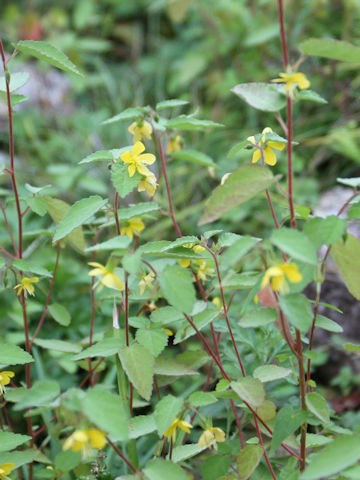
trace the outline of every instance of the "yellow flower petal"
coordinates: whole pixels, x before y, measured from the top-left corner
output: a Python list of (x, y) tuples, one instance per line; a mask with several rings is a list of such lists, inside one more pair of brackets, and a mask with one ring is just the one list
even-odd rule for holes
[(276, 155), (274, 151), (269, 147), (265, 147), (263, 151), (265, 163), (271, 166), (274, 166), (276, 163)]
[(256, 163), (261, 157), (261, 153), (260, 149), (256, 149), (253, 154), (252, 159), (252, 163)]
[(142, 142), (138, 141), (137, 141), (132, 148), (132, 152), (131, 152), (133, 156), (137, 156), (142, 153), (145, 149), (145, 145)]
[(104, 433), (97, 429), (89, 429), (85, 431), (90, 441), (90, 444), (92, 448), (101, 449), (106, 445), (106, 436)]
[(269, 147), (274, 148), (281, 151), (285, 148), (286, 144), (282, 142), (274, 141), (268, 141), (267, 144)]
[(146, 153), (138, 156), (138, 160), (143, 163), (149, 165), (153, 164), (154, 163), (156, 159), (155, 155), (154, 155), (150, 153)]

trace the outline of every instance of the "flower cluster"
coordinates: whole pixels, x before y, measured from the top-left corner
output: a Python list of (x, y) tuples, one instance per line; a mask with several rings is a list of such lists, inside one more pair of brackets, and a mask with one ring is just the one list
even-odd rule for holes
[(123, 235), (127, 235), (132, 241), (134, 234), (137, 235), (139, 234), (144, 230), (145, 226), (142, 220), (138, 217), (133, 217), (127, 221), (125, 226), (121, 228), (121, 234)]
[(0, 396), (1, 396), (5, 393), (6, 389), (5, 386), (9, 384), (11, 380), (9, 380), (15, 376), (14, 372), (10, 371), (0, 371)]
[(63, 450), (67, 450), (70, 449), (75, 452), (81, 451), (86, 457), (92, 449), (102, 449), (106, 444), (106, 438), (105, 434), (101, 431), (94, 428), (84, 430), (76, 430), (65, 442), (63, 446)]
[(155, 175), (148, 169), (146, 165), (151, 165), (155, 162), (156, 158), (154, 154), (148, 153), (143, 153), (145, 150), (145, 145), (140, 141), (136, 141), (131, 150), (127, 150), (120, 155), (121, 160), (128, 165), (128, 172), (130, 177), (134, 177), (136, 171), (137, 172), (145, 177), (140, 183), (138, 187), (138, 191), (146, 191), (150, 195), (154, 195), (157, 186), (156, 181)]

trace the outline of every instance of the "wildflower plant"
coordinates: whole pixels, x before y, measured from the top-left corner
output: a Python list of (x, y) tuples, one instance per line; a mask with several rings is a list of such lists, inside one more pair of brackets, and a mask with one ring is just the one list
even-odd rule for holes
[[(359, 477), (360, 441), (358, 429), (339, 420), (313, 378), (313, 358), (318, 359), (313, 335), (317, 328), (339, 332), (342, 326), (318, 313), (329, 254), (354, 298), (360, 299), (360, 240), (347, 232), (348, 221), (358, 214), (359, 178), (340, 179), (352, 189), (337, 215), (316, 218), (295, 187), (294, 152), (306, 157), (306, 147), (297, 141), (296, 117), (306, 115), (305, 102), (315, 102), (325, 108), (326, 100), (310, 89), (310, 83), (319, 84), (316, 72), (304, 75), (289, 60), (283, 1), (278, 1), (281, 52), (272, 61), (273, 75), (263, 75), (263, 82), (237, 84), (232, 91), (251, 107), (261, 111), (256, 127), (244, 125), (226, 159), (212, 159), (210, 145), (218, 142), (217, 132), (227, 130), (222, 121), (205, 120), (182, 98), (165, 100), (146, 106), (133, 106), (102, 122), (98, 134), (105, 146), (73, 164), (75, 178), (89, 172), (92, 183), (82, 182), (81, 199), (66, 174), (61, 179), (60, 188), (44, 185), (40, 175), (35, 186), (23, 181), (29, 171), (18, 171), (14, 104), (23, 99), (14, 93), (28, 75), (11, 70), (14, 59), (28, 54), (70, 74), (84, 75), (64, 53), (45, 41), (21, 40), (7, 56), (0, 38), (0, 51), (4, 73), (0, 83), (9, 123), (9, 161), (3, 172), (8, 184), (1, 207), (6, 240), (0, 247), (1, 294), (8, 309), (0, 346), (0, 479), (36, 478), (171, 479), (201, 478), (205, 479), (346, 479)], [(349, 61), (357, 47), (340, 41), (332, 54), (331, 40), (311, 39), (300, 45), (305, 54)], [(312, 282), (317, 286), (314, 298), (303, 293)], [(196, 186), (192, 195), (183, 186), (183, 177)], [(351, 356), (360, 350), (359, 345), (343, 346)], [(253, 228), (255, 220), (266, 225), (262, 233)], [(169, 2), (169, 15), (178, 15), (174, 2)], [(285, 74), (275, 72), (281, 56)], [(116, 137), (103, 134), (116, 125)], [(107, 180), (105, 190), (97, 181), (101, 175)], [(30, 124), (24, 129), (35, 138)], [(120, 24), (116, 34), (125, 36)], [(132, 145), (125, 144), (131, 133)]]

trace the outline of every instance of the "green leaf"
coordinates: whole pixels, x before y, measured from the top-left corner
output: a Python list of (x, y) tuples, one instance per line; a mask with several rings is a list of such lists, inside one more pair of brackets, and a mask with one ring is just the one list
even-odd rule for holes
[(340, 240), (344, 234), (346, 229), (346, 220), (342, 219), (335, 215), (324, 218), (316, 217), (312, 218), (306, 223), (304, 228), (304, 232), (310, 239), (313, 244), (318, 250), (323, 244), (330, 245)]
[(56, 228), (53, 240), (55, 242), (69, 235), (73, 230), (87, 222), (94, 216), (97, 211), (104, 207), (107, 201), (96, 195), (79, 200), (73, 205), (72, 205)]
[(208, 457), (204, 462), (201, 468), (202, 480), (218, 480), (220, 476), (225, 475), (229, 469), (230, 463), (230, 458), (227, 456), (216, 454), (218, 455), (213, 455)]
[(327, 100), (322, 97), (317, 93), (311, 90), (307, 89), (299, 92), (298, 96), (300, 100), (304, 100), (311, 101), (322, 104), (326, 104), (328, 103)]
[(276, 321), (278, 317), (277, 311), (273, 308), (267, 307), (260, 307), (262, 308), (257, 308), (251, 311), (243, 316), (238, 323), (240, 327), (245, 328), (254, 328), (261, 327), (268, 324)]
[(360, 177), (348, 178), (342, 178), (338, 177), (337, 180), (339, 183), (355, 188), (360, 186)]
[(169, 99), (171, 100), (167, 100), (159, 102), (156, 105), (156, 110), (160, 111), (167, 108), (175, 108), (189, 104), (189, 102), (185, 100), (177, 99)]
[[(306, 438), (306, 446), (307, 448), (311, 448), (323, 446), (333, 441), (333, 438), (327, 437), (323, 435), (307, 433)], [(298, 435), (297, 440), (300, 445), (300, 443), (301, 435)]]
[[(20, 72), (16, 73), (12, 73), (10, 76), (10, 81), (9, 86), (10, 92), (16, 91), (19, 88), (26, 84), (29, 78), (29, 73), (27, 72)], [(6, 81), (4, 76), (0, 76), (0, 91), (3, 92), (7, 92), (6, 85)]]
[(81, 351), (81, 347), (78, 345), (65, 341), (54, 339), (44, 339), (36, 338), (34, 341), (35, 344), (43, 348), (56, 351), (72, 353), (77, 353)]
[(36, 381), (33, 386), (29, 389), (25, 389), (24, 393), (22, 397), (19, 402), (15, 405), (14, 410), (18, 411), (30, 407), (35, 407), (46, 406), (50, 405), (53, 400), (60, 394), (60, 387), (58, 382), (50, 380)]
[(16, 434), (11, 432), (0, 431), (0, 452), (8, 451), (14, 449), (20, 445), (31, 440), (31, 437), (27, 435)]
[[(53, 220), (57, 223), (61, 222), (61, 221), (70, 208), (70, 205), (63, 201), (59, 199), (53, 198), (48, 196), (44, 196), (45, 200), (47, 204), (48, 211)], [(83, 252), (86, 246), (82, 228), (78, 227), (69, 234), (68, 239), (74, 248), (81, 252)]]
[(358, 300), (360, 300), (360, 241), (352, 235), (348, 234), (344, 243), (340, 241), (334, 244), (331, 251), (331, 255), (341, 275), (344, 280), (349, 291)]
[(205, 209), (199, 221), (198, 225), (203, 225), (214, 221), (220, 218), (229, 211), (252, 198), (267, 188), (279, 178), (273, 176), (271, 170), (266, 167), (252, 165), (241, 167), (233, 172), (227, 179), (223, 185), (219, 185), (213, 192), (211, 196), (206, 203)]
[(360, 63), (360, 47), (351, 44), (347, 42), (326, 38), (311, 38), (299, 44), (301, 51), (307, 54), (348, 62)]
[(141, 396), (146, 400), (150, 400), (152, 391), (154, 364), (154, 357), (142, 345), (134, 344), (133, 345), (120, 348), (119, 356), (122, 366), (130, 381)]
[(46, 42), (29, 40), (25, 40), (23, 41), (19, 41), (16, 45), (16, 49), (20, 51), (25, 54), (28, 54), (46, 62), (62, 70), (72, 73), (76, 74), (83, 77), (83, 74), (79, 72), (77, 68), (69, 59), (65, 54), (52, 45)]
[(344, 346), (345, 350), (351, 352), (360, 352), (360, 345), (350, 343), (346, 343)]
[(192, 274), (186, 269), (176, 265), (168, 265), (163, 271), (159, 273), (158, 277), (161, 289), (167, 301), (173, 306), (179, 310), (188, 314), (191, 314), (195, 301), (195, 291), (192, 280), (193, 280)]
[(254, 378), (257, 378), (263, 383), (272, 381), (287, 377), (292, 373), (291, 369), (282, 367), (275, 365), (263, 365), (256, 368), (253, 373)]
[(150, 317), (152, 322), (159, 323), (163, 326), (165, 326), (182, 319), (184, 318), (183, 314), (174, 308), (170, 306), (165, 306), (167, 307), (160, 307), (159, 309), (155, 310), (152, 312)]
[(185, 245), (191, 243), (199, 243), (199, 239), (195, 236), (183, 236), (174, 241), (169, 243), (168, 245), (163, 248), (162, 249), (163, 252), (177, 247)]
[(153, 413), (149, 415), (144, 415), (138, 416), (131, 418), (129, 425), (129, 434), (130, 438), (134, 439), (149, 434), (157, 429)]
[(175, 376), (177, 377), (191, 375), (197, 375), (200, 373), (190, 368), (190, 366), (185, 365), (174, 359), (164, 357), (160, 357), (155, 360), (154, 371), (155, 374), (169, 376)]
[(277, 86), (265, 83), (242, 83), (244, 84), (239, 84), (232, 88), (231, 91), (244, 100), (248, 104), (253, 107), (262, 111), (266, 111), (275, 112), (281, 110), (286, 104), (286, 99), (280, 92)]
[(290, 228), (281, 228), (272, 232), (270, 241), (282, 251), (289, 254), (296, 260), (313, 265), (317, 265), (317, 257), (315, 248), (307, 236), (303, 233)]
[(70, 314), (66, 308), (62, 305), (57, 303), (52, 303), (54, 304), (49, 305), (48, 310), (50, 314), (56, 322), (63, 326), (69, 326), (71, 322), (71, 318)]
[(156, 405), (154, 415), (157, 427), (158, 432), (160, 437), (162, 437), (164, 433), (170, 425), (173, 420), (178, 416), (183, 407), (184, 401), (183, 397), (175, 397), (171, 395), (167, 395), (160, 400)]
[(322, 315), (317, 315), (316, 320), (316, 327), (322, 328), (322, 329), (336, 333), (340, 333), (343, 332), (343, 328), (336, 322)]
[(250, 143), (248, 140), (244, 140), (244, 141), (238, 143), (233, 146), (230, 150), (227, 155), (227, 158), (230, 159), (232, 158), (247, 145), (250, 145)]
[(125, 340), (124, 335), (118, 337), (106, 338), (85, 349), (80, 353), (75, 356), (71, 359), (76, 361), (87, 358), (98, 357), (104, 357), (111, 356), (119, 352), (120, 348), (125, 345)]
[(144, 472), (149, 480), (162, 480), (166, 479), (177, 480), (188, 480), (186, 473), (182, 470), (180, 466), (168, 460), (159, 459), (155, 459), (150, 461), (144, 469)]
[(113, 441), (126, 441), (128, 438), (128, 428), (127, 415), (124, 406), (120, 397), (106, 390), (100, 386), (96, 386), (89, 390), (82, 404), (84, 414), (100, 429), (110, 434)]
[(121, 249), (126, 249), (129, 245), (131, 241), (131, 239), (125, 235), (120, 235), (98, 244), (92, 246), (85, 249), (85, 252), (100, 251)]
[(171, 153), (171, 155), (174, 159), (181, 160), (209, 167), (217, 168), (217, 166), (211, 158), (207, 155), (201, 152), (195, 150), (189, 149), (184, 149)]
[(307, 416), (306, 412), (302, 410), (295, 411), (289, 406), (284, 406), (277, 414), (273, 431), (273, 437), (271, 442), (271, 446), (270, 455), (272, 456), (281, 444), (286, 439), (300, 427), (304, 422)]
[(40, 197), (30, 197), (26, 199), (26, 201), (31, 210), (40, 216), (44, 216), (47, 212), (47, 204), (44, 198)]
[[(207, 309), (193, 316), (193, 321), (197, 329), (201, 330), (211, 322), (215, 320), (218, 316), (221, 313), (215, 309), (212, 305), (209, 305)], [(184, 327), (179, 328), (176, 333), (174, 341), (175, 345), (179, 343), (196, 334), (195, 330), (186, 319), (183, 326)]]
[(114, 161), (114, 157), (111, 150), (100, 150), (102, 151), (97, 151), (89, 155), (80, 161), (79, 164), (92, 163), (92, 162), (101, 161), (106, 161), (110, 162)]
[(210, 405), (217, 402), (218, 401), (216, 397), (212, 394), (209, 392), (195, 392), (190, 395), (189, 400), (190, 404), (196, 407)]
[(39, 451), (31, 449), (22, 451), (6, 452), (0, 453), (0, 465), (7, 463), (14, 463), (16, 468), (26, 464), (31, 463), (39, 455)]
[(136, 107), (134, 108), (130, 108), (126, 109), (122, 112), (102, 122), (101, 124), (104, 125), (115, 123), (121, 121), (135, 119), (143, 115), (144, 111), (144, 108), (140, 107)]
[(128, 253), (123, 256), (122, 261), (122, 265), (124, 270), (129, 273), (136, 273), (140, 270), (141, 266), (141, 251), (138, 250), (134, 252), (136, 253)]
[(166, 346), (168, 342), (168, 336), (166, 332), (161, 328), (152, 328), (148, 329), (144, 328), (142, 329), (138, 329), (136, 333), (136, 340), (142, 345), (155, 357), (157, 357), (163, 351)]
[(173, 463), (178, 463), (190, 458), (198, 454), (202, 451), (206, 449), (208, 447), (201, 447), (197, 444), (189, 444), (185, 445), (182, 445), (178, 446), (173, 449), (172, 458)]
[(259, 408), (263, 404), (265, 400), (265, 391), (263, 386), (260, 380), (249, 376), (243, 378), (236, 382), (231, 382), (230, 386), (233, 391), (245, 402), (246, 402), (255, 408)]
[(240, 238), (225, 251), (221, 256), (221, 268), (227, 271), (230, 267), (234, 268), (234, 265), (245, 255), (252, 249), (254, 245), (258, 243), (261, 239), (249, 236), (245, 236)]
[(111, 170), (111, 179), (114, 187), (118, 193), (121, 198), (126, 197), (140, 182), (144, 177), (136, 171), (134, 175), (130, 178), (128, 171), (128, 166), (124, 163), (118, 162), (113, 164)]
[(263, 448), (259, 445), (248, 445), (242, 449), (236, 460), (237, 464), (237, 468), (239, 475), (240, 480), (247, 480), (253, 473), (257, 467), (263, 455)]
[(193, 117), (180, 116), (167, 121), (167, 128), (186, 131), (193, 131), (204, 130), (210, 128), (214, 128), (223, 127), (224, 125), (208, 120), (200, 120)]
[(71, 450), (67, 450), (59, 453), (55, 458), (55, 466), (63, 472), (68, 472), (72, 470), (80, 464), (82, 459), (82, 455), (80, 451), (78, 452), (74, 452)]
[(358, 462), (360, 458), (360, 437), (353, 435), (344, 435), (339, 437), (324, 447), (324, 448), (317, 456), (313, 457), (310, 463), (300, 477), (301, 480), (314, 480), (331, 477), (333, 475)]
[(46, 269), (41, 266), (36, 264), (32, 262), (26, 261), (22, 259), (15, 259), (12, 265), (15, 269), (25, 272), (28, 272), (39, 275), (47, 277), (52, 277), (52, 274)]
[(136, 216), (141, 216), (146, 214), (152, 212), (156, 211), (160, 209), (159, 205), (155, 202), (147, 202), (145, 203), (139, 203), (135, 205), (133, 205), (127, 208), (119, 209), (118, 212), (118, 216), (119, 220), (126, 220), (132, 218)]
[(13, 365), (24, 364), (29, 363), (34, 361), (31, 355), (18, 346), (10, 344), (0, 343), (0, 364), (5, 365)]
[(326, 424), (330, 422), (329, 408), (327, 404), (325, 399), (318, 393), (314, 392), (310, 392), (306, 394), (306, 405), (309, 411), (318, 418), (324, 423)]
[(279, 305), (281, 309), (287, 318), (289, 322), (302, 332), (304, 333), (308, 331), (312, 324), (313, 315), (311, 307), (311, 304), (307, 298), (302, 294), (294, 293), (295, 294), (281, 295), (279, 298)]

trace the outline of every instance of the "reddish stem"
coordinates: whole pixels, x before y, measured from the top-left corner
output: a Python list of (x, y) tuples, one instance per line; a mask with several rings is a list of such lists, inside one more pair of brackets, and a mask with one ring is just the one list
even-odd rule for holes
[(289, 62), (287, 49), (287, 45), (285, 29), (285, 25), (283, 7), (283, 0), (278, 0), (279, 21), (280, 25), (281, 40), (282, 46), (283, 55), (283, 59), (285, 70), (288, 66)]
[(122, 458), (122, 459), (134, 473), (139, 473), (139, 472), (134, 465), (130, 462), (116, 445), (107, 437), (106, 438), (107, 441), (118, 455), (118, 456)]
[(15, 258), (18, 256), (18, 252), (17, 248), (12, 231), (10, 224), (9, 224), (7, 216), (5, 207), (3, 206), (1, 202), (0, 203), (0, 208), (2, 211), (6, 226), (10, 237), (15, 255), (16, 256), (11, 258)]
[(258, 438), (259, 438), (260, 445), (262, 446), (265, 459), (273, 479), (276, 480), (277, 480), (277, 478), (269, 460), (263, 441), (261, 433), (259, 427), (258, 422), (255, 416), (254, 415), (254, 420)]

